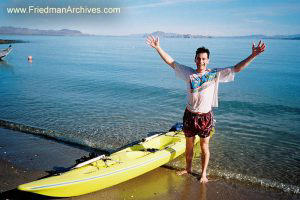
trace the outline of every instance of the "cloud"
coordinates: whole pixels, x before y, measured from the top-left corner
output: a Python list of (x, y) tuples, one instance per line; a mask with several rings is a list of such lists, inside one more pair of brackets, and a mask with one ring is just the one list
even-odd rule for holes
[(300, 4), (298, 3), (294, 4), (286, 3), (283, 3), (279, 4), (269, 4), (262, 7), (257, 7), (254, 9), (245, 9), (233, 12), (234, 15), (241, 17), (250, 17), (257, 16), (255, 17), (263, 16), (268, 17), (281, 16), (295, 13), (298, 14), (300, 9)]
[(125, 7), (128, 9), (135, 9), (148, 8), (152, 8), (165, 6), (177, 4), (184, 3), (189, 3), (206, 2), (224, 2), (233, 1), (231, 0), (161, 0), (159, 1), (155, 1), (151, 3), (148, 3), (149, 1), (143, 3), (143, 4), (131, 6)]

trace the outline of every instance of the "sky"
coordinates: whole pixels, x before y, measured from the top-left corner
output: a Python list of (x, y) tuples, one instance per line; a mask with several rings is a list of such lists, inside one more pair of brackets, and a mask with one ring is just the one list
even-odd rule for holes
[[(187, 34), (213, 36), (231, 36), (261, 34), (268, 35), (281, 35), (300, 34), (300, 0), (0, 0), (0, 26), (9, 26), (40, 29), (55, 29), (53, 30), (66, 29), (79, 30), (84, 33), (104, 35), (121, 35), (147, 33), (159, 31)], [(76, 8), (81, 6), (87, 8), (120, 8), (121, 12), (112, 14), (41, 14), (37, 13), (23, 14), (11, 14), (7, 13), (7, 8), (20, 7), (27, 8), (30, 6), (37, 8), (61, 8), (66, 7)]]

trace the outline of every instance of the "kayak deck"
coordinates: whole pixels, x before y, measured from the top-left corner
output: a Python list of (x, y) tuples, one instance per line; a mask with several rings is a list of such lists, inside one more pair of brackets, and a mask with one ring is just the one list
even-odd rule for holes
[[(182, 154), (185, 150), (185, 138), (183, 132), (170, 132), (154, 137), (148, 140), (126, 148), (101, 159), (78, 168), (69, 171), (59, 175), (39, 180), (29, 183), (21, 185), (17, 188), (20, 190), (31, 192), (48, 196), (65, 197), (76, 196), (92, 192), (112, 186), (133, 178), (152, 170), (172, 160)], [(195, 142), (200, 141), (197, 136)]]

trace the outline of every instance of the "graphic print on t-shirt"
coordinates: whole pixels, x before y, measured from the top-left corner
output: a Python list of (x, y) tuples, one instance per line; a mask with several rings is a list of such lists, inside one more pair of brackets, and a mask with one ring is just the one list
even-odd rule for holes
[(204, 89), (210, 86), (214, 81), (217, 75), (217, 70), (213, 70), (213, 71), (207, 73), (201, 76), (197, 75), (199, 74), (194, 74), (190, 75), (190, 79), (191, 93), (194, 93), (199, 92)]

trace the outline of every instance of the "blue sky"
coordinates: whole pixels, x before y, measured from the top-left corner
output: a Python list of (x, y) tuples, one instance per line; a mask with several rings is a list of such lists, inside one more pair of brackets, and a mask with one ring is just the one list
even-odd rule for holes
[[(142, 33), (150, 33), (158, 30), (166, 32), (187, 33), (204, 35), (221, 36), (249, 35), (254, 34), (276, 35), (279, 34), (300, 34), (300, 0), (134, 0), (47, 0), (1, 0), (0, 5), (0, 14), (1, 26), (12, 26), (43, 29), (61, 29), (66, 28), (79, 30), (85, 33), (98, 34), (107, 34), (118, 35)], [(47, 6), (52, 7), (66, 7), (70, 5), (74, 7), (78, 6), (93, 7), (117, 7), (121, 8), (121, 14), (74, 14), (64, 15), (54, 14), (50, 15), (34, 14), (19, 15), (15, 14), (7, 14), (6, 9), (10, 7), (21, 7), (36, 6), (43, 7)]]

